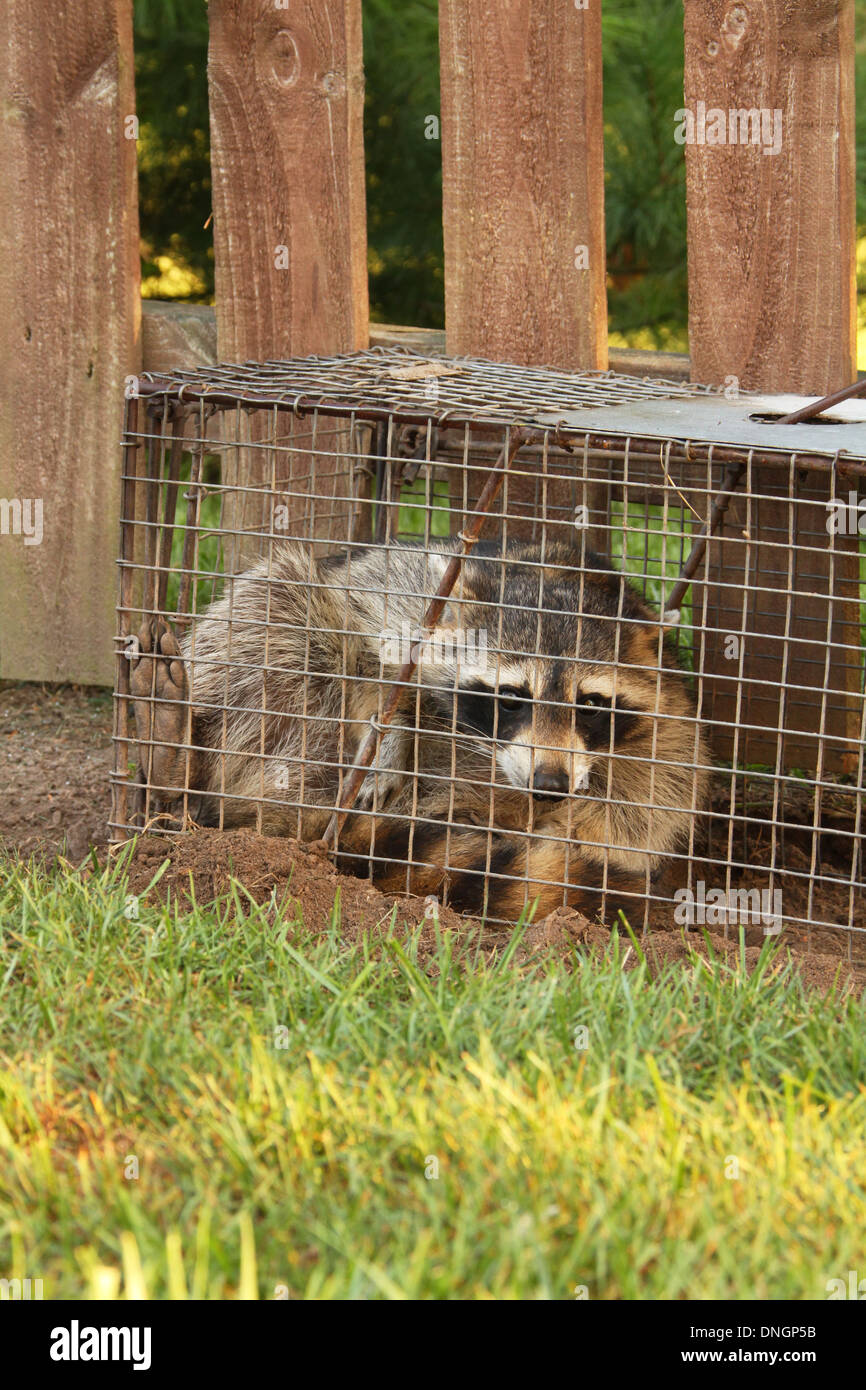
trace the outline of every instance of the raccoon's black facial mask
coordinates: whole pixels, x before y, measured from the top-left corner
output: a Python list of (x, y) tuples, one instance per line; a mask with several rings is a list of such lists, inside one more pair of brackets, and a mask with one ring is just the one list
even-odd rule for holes
[(497, 692), (480, 681), (457, 691), (457, 722), (459, 727), (491, 739), (495, 737), (503, 741), (509, 741), (515, 737), (518, 730), (530, 724), (532, 719), (532, 697), (528, 686), (522, 687), (501, 686)]
[[(521, 730), (531, 729), (533, 714), (532, 694), (528, 686), (502, 686), (496, 691), (481, 682), (476, 682), (457, 692), (457, 722), (462, 729), (507, 742), (516, 738)], [(614, 743), (628, 737), (638, 724), (639, 714), (624, 698), (618, 697), (615, 707), (609, 697), (593, 692), (578, 695), (575, 706), (575, 730), (590, 750), (602, 750), (610, 744), (612, 720)], [(570, 723), (570, 712), (562, 705), (557, 709), (564, 723)]]
[[(575, 728), (590, 750), (602, 750), (610, 745), (611, 731), (615, 745), (636, 729), (639, 719), (638, 712), (622, 697), (618, 695), (615, 708), (609, 697), (596, 693), (578, 693), (575, 706)], [(610, 726), (613, 720), (613, 731)]]

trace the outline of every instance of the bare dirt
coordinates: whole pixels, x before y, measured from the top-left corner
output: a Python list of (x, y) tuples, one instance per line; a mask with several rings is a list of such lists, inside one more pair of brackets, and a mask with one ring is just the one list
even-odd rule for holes
[(111, 695), (103, 689), (0, 682), (0, 845), (25, 857), (36, 853), (50, 858), (60, 852), (76, 864), (86, 855), (90, 846), (102, 847), (107, 843), (110, 802), (108, 779), (111, 750)]
[[(0, 683), (0, 847), (26, 857), (36, 853), (49, 860), (58, 854), (79, 865), (94, 845), (104, 859), (108, 852), (109, 774), (111, 754), (111, 697), (104, 690)], [(338, 874), (331, 863), (295, 842), (243, 832), (201, 831), (174, 839), (153, 835), (142, 836), (130, 866), (130, 891), (145, 894), (164, 861), (169, 863), (151, 892), (154, 898), (181, 897), (193, 890), (199, 904), (221, 896), (236, 878), (256, 902), (275, 901), (303, 916), (306, 931), (329, 932), (338, 906), (341, 934), (350, 942), (365, 934), (383, 937), (394, 928), (420, 928), (419, 948), (422, 956), (434, 952), (438, 929), (466, 934), (467, 922), (450, 910), (420, 898), (385, 896), (366, 881)], [(847, 932), (813, 930), (811, 936), (788, 927), (782, 940), (809, 985), (824, 991), (837, 986), (860, 989), (866, 986), (866, 957), (858, 941), (851, 962)], [(514, 959), (519, 964), (545, 952), (570, 961), (576, 950), (605, 949), (609, 930), (564, 907), (529, 926)], [(729, 960), (740, 952), (735, 933), (727, 940), (721, 933), (685, 933), (671, 924), (668, 909), (653, 911), (652, 931), (641, 943), (654, 970), (667, 961), (687, 961), (710, 950)], [(512, 940), (509, 929), (486, 927), (475, 936), (476, 948), (494, 957)], [(746, 964), (753, 967), (763, 943), (760, 927), (746, 930)], [(633, 949), (625, 968), (632, 968), (638, 957)]]

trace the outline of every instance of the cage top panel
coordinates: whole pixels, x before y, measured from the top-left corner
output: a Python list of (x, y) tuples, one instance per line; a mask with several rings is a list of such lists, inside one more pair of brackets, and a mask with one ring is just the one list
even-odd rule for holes
[(744, 393), (730, 400), (717, 387), (596, 371), (574, 373), (496, 363), (478, 359), (420, 355), (409, 348), (375, 348), (346, 355), (220, 365), (157, 376), (144, 374), (139, 394), (154, 400), (208, 401), (217, 406), (292, 409), (303, 415), (315, 410), (359, 420), (468, 425), (557, 427), (564, 435), (585, 433), (727, 443), (734, 447), (866, 459), (866, 426), (858, 409), (818, 421), (785, 426), (773, 420), (792, 410), (791, 398), (759, 397)]
[(157, 376), (144, 374), (140, 394), (197, 400), (203, 397), (220, 404), (291, 405), (306, 412), (315, 408), (364, 418), (390, 414), (457, 423), (533, 424), (551, 413), (563, 414), (588, 406), (605, 407), (657, 398), (705, 396), (712, 388), (687, 383), (625, 376), (597, 371), (574, 373), (496, 363), (479, 359), (423, 356), (407, 348), (380, 348), (332, 357), (317, 356), (259, 363), (225, 364)]

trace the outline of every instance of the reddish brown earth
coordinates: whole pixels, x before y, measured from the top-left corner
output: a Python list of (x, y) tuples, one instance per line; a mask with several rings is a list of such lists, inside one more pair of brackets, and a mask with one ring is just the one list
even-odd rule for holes
[[(25, 856), (37, 853), (49, 859), (60, 853), (77, 865), (94, 845), (102, 857), (108, 853), (109, 775), (111, 748), (111, 698), (105, 691), (0, 683), (0, 847)], [(192, 885), (199, 904), (225, 893), (236, 878), (258, 903), (274, 896), (289, 911), (300, 913), (308, 930), (321, 933), (330, 929), (339, 892), (340, 931), (351, 942), (363, 934), (386, 935), (396, 917), (401, 929), (419, 927), (422, 956), (434, 950), (437, 929), (432, 906), (422, 899), (388, 897), (363, 880), (337, 874), (331, 864), (295, 842), (259, 836), (251, 832), (198, 831), (174, 840), (152, 835), (142, 837), (130, 867), (130, 891), (144, 894), (165, 859), (170, 863), (151, 892), (155, 898), (182, 897)], [(809, 984), (824, 991), (836, 983), (866, 986), (866, 964), (858, 944), (854, 961), (847, 961), (847, 933), (814, 930), (811, 938), (788, 928), (782, 940), (782, 956), (788, 949)], [(573, 909), (562, 909), (529, 926), (514, 959), (519, 963), (542, 951), (568, 959), (578, 950), (604, 949), (610, 936), (606, 928), (588, 921)], [(739, 953), (737, 943), (718, 934), (684, 933), (669, 924), (667, 907), (653, 910), (653, 931), (641, 942), (653, 968), (669, 960), (686, 962), (710, 949), (731, 960)], [(485, 928), (476, 939), (484, 954), (497, 955), (512, 939), (508, 928)], [(467, 923), (449, 909), (436, 907), (440, 929), (466, 933)], [(759, 928), (746, 931), (746, 964), (753, 966), (763, 941)], [(633, 948), (626, 969), (638, 960)]]

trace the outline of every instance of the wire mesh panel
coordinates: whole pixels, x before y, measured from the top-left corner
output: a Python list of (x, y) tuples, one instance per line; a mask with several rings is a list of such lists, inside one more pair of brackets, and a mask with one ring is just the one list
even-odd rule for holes
[(566, 905), (613, 922), (621, 911), (635, 928), (685, 926), (794, 932), (863, 955), (864, 567), (864, 426), (775, 426), (744, 400), (729, 403), (700, 387), (595, 374), (578, 376), (389, 352), (243, 366), (145, 381), (128, 407), (125, 445), (113, 829), (119, 838), (148, 825), (174, 835), (192, 826), (240, 827), (322, 843), (343, 870), (370, 877), (388, 891), (432, 894), (458, 910), (504, 924)]

